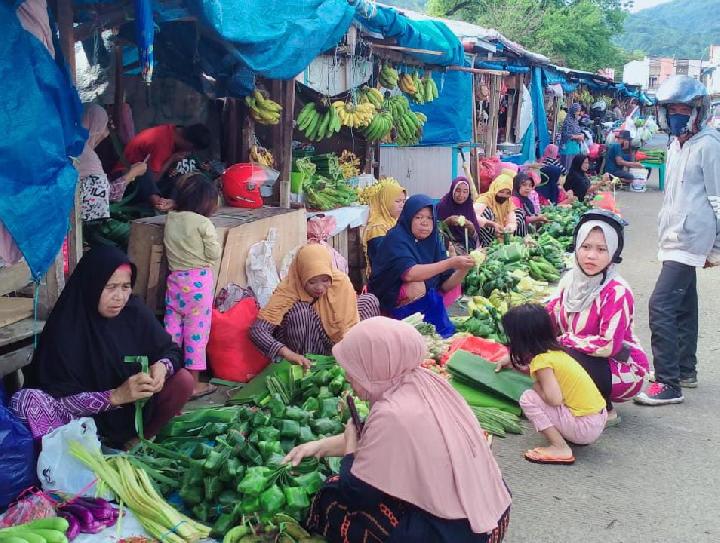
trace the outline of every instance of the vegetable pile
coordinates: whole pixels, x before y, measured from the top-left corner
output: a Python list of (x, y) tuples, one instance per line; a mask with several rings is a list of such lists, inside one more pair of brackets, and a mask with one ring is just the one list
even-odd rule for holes
[(57, 512), (58, 516), (66, 520), (68, 524), (67, 535), (68, 540), (74, 539), (78, 534), (83, 533), (93, 534), (98, 533), (108, 527), (114, 526), (117, 522), (119, 515), (119, 510), (115, 508), (108, 502), (102, 498), (78, 497), (68, 502), (64, 503), (58, 507)]
[[(346, 175), (348, 171), (347, 160), (350, 159), (350, 167), (355, 168), (352, 157), (344, 154), (345, 160), (342, 165), (336, 153), (328, 153), (295, 160), (297, 165), (301, 160), (312, 163), (316, 167), (311, 175), (304, 181), (303, 188), (306, 203), (309, 208), (320, 210), (328, 210), (353, 204), (357, 201), (357, 192), (346, 181)], [(306, 169), (310, 171), (311, 167)]]
[(541, 210), (548, 220), (539, 230), (540, 234), (547, 233), (558, 241), (565, 248), (570, 245), (574, 229), (581, 215), (590, 208), (582, 202), (575, 202), (572, 206), (568, 207), (554, 206), (546, 206)]
[[(134, 450), (131, 461), (143, 466), (166, 496), (171, 497), (176, 493), (183, 506), (194, 518), (212, 525), (212, 535), (222, 537), (236, 527), (244, 528), (233, 532), (272, 534), (276, 537), (281, 527), (276, 515), (284, 514), (283, 526), (306, 515), (312, 497), (322, 486), (327, 476), (339, 470), (340, 458), (306, 459), (296, 468), (282, 463), (283, 458), (296, 445), (343, 432), (348, 415), (343, 396), (349, 388), (342, 371), (333, 358), (309, 355), (315, 362), (313, 368), (304, 374), (301, 367), (284, 362), (270, 366), (261, 382), (250, 384), (232, 398), (234, 406), (194, 410), (175, 418), (164, 428), (154, 443), (144, 442)], [(367, 408), (363, 402), (356, 402), (361, 415), (367, 415)]]
[(66, 543), (70, 539), (78, 533), (71, 534), (69, 528), (69, 524), (66, 519), (59, 517), (51, 517), (34, 520), (25, 524), (0, 529), (0, 542), (5, 543)]

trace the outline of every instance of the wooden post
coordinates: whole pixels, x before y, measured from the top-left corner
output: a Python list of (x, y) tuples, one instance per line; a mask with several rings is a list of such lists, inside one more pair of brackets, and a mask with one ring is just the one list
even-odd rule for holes
[(283, 107), (280, 123), (273, 128), (273, 145), (275, 149), (275, 157), (277, 169), (280, 173), (279, 184), (280, 207), (289, 208), (291, 191), (290, 176), (292, 165), (292, 143), (294, 116), (295, 92), (295, 78), (283, 81), (273, 81), (272, 85), (273, 91), (273, 96), (277, 98)]
[(116, 132), (121, 130), (121, 119), (122, 105), (124, 101), (124, 90), (123, 67), (123, 62), (122, 47), (116, 44), (113, 49), (115, 66), (114, 73), (114, 85), (113, 122)]
[(499, 113), (500, 95), (502, 83), (502, 76), (494, 74), (490, 76), (490, 89), (489, 118), (486, 137), (486, 156), (491, 157), (496, 155), (497, 149), (498, 129)]
[(38, 300), (38, 318), (41, 320), (46, 320), (55, 304), (64, 286), (64, 265), (62, 251), (60, 251), (51, 265), (40, 284)]

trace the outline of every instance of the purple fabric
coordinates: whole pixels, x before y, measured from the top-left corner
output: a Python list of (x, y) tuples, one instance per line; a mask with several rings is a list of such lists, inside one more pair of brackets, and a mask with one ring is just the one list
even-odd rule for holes
[[(453, 194), (458, 184), (465, 183), (470, 188), (468, 179), (461, 176), (454, 179), (451, 184), (449, 191), (440, 201), (437, 206), (437, 216), (438, 220), (444, 220), (450, 216), (461, 215), (473, 223), (476, 232), (480, 232), (480, 226), (477, 221), (477, 217), (475, 213), (471, 196), (462, 204), (457, 204), (453, 198)], [(455, 241), (464, 240), (464, 228), (456, 226), (451, 226), (450, 230)]]

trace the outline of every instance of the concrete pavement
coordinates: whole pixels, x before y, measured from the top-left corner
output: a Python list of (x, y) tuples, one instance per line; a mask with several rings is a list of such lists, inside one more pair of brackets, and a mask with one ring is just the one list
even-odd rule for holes
[[(575, 448), (576, 464), (568, 467), (535, 465), (523, 460), (524, 450), (543, 444), (543, 438), (528, 427), (524, 435), (495, 440), (493, 448), (514, 497), (507, 543), (695, 543), (720, 543), (720, 465), (720, 421), (717, 416), (720, 411), (720, 270), (700, 270), (697, 275), (700, 299), (699, 388), (685, 391), (685, 404), (650, 408), (628, 403), (617, 405), (623, 421), (619, 427), (608, 429), (596, 444)], [(635, 327), (642, 344), (649, 353), (648, 301), (660, 268), (656, 255), (656, 217), (662, 202), (662, 194), (657, 191), (657, 178), (652, 176), (647, 194), (619, 193), (618, 202), (630, 225), (626, 231), (626, 244), (620, 271), (636, 293)]]

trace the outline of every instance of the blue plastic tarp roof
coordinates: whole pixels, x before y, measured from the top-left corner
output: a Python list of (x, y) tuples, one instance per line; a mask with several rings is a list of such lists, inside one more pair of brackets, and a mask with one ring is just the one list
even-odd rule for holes
[(0, 2), (0, 78), (0, 110), (5, 130), (0, 142), (0, 218), (25, 257), (34, 279), (38, 280), (46, 271), (59, 251), (66, 234), (78, 175), (68, 156), (78, 156), (82, 151), (88, 132), (81, 126), (82, 108), (77, 93), (71, 84), (66, 69), (58, 65), (45, 48), (34, 36), (22, 28), (13, 8), (5, 2)]

